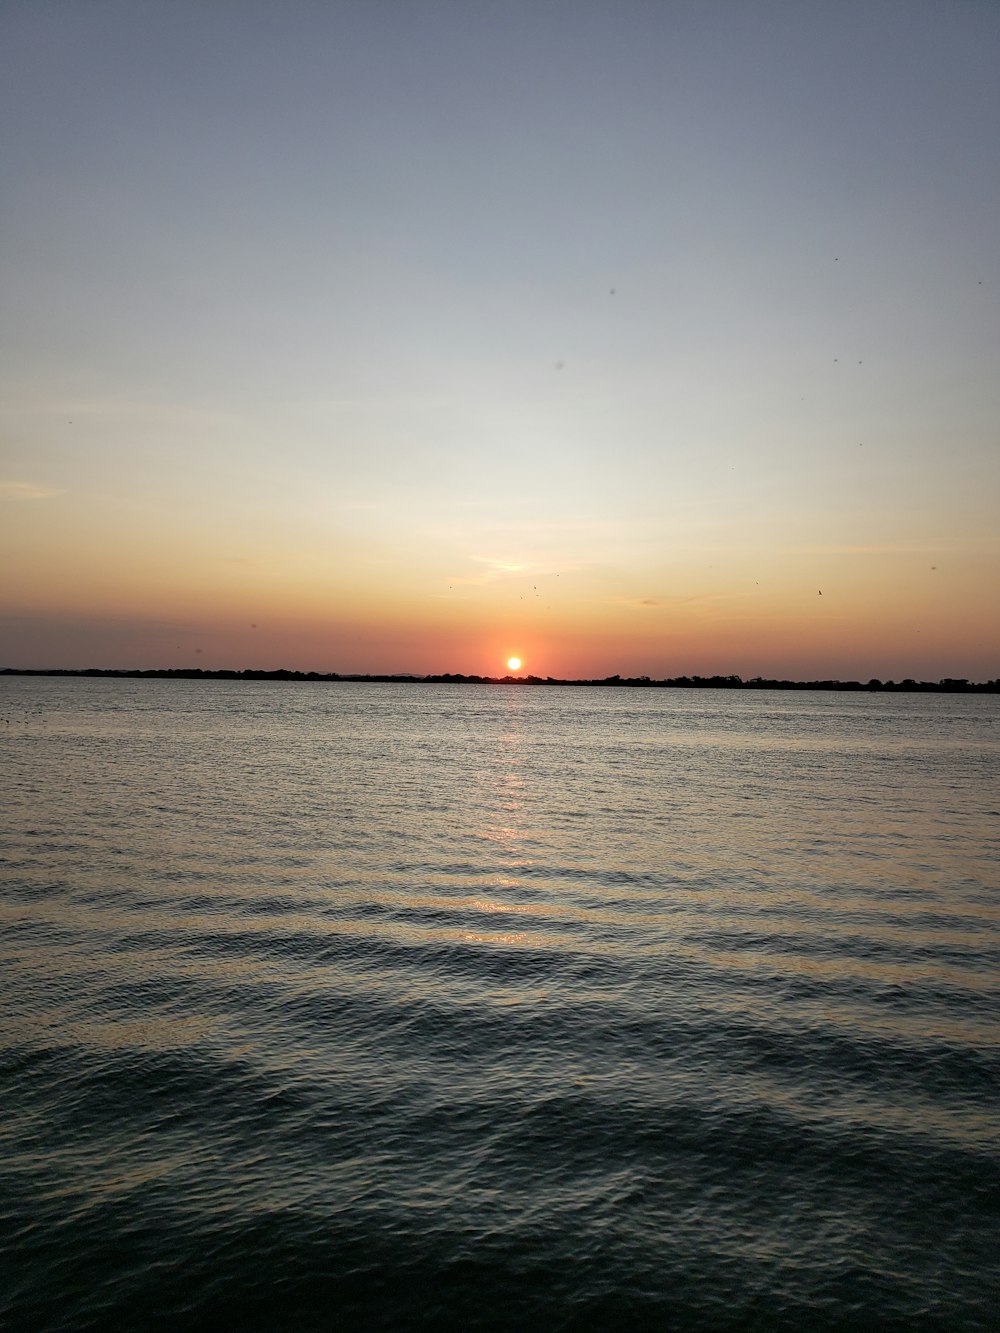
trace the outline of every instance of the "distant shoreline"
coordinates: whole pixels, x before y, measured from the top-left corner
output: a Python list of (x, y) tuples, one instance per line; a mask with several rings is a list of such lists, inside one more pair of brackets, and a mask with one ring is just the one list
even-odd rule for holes
[(108, 669), (11, 668), (0, 668), (0, 675), (217, 680), (411, 684), (508, 685), (523, 686), (804, 690), (910, 693), (1000, 693), (1000, 679), (976, 683), (963, 678), (944, 678), (936, 682), (919, 681), (909, 678), (900, 681), (872, 679), (866, 682), (833, 679), (801, 681), (757, 677), (745, 680), (737, 675), (703, 677), (698, 675), (659, 679), (615, 675), (604, 678), (584, 679), (560, 679), (533, 675), (493, 677), (452, 673), (421, 675), (400, 673), (394, 674), (323, 673), (282, 670), (215, 670), (195, 668), (133, 669)]

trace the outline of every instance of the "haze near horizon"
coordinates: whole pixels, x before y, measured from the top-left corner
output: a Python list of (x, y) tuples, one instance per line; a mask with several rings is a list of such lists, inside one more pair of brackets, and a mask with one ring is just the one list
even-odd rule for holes
[(502, 675), (510, 658), (537, 676), (728, 674), (801, 678), (1000, 676), (1000, 375), (1000, 280), (995, 227), (1000, 211), (1000, 9), (978, 3), (511, 3), (37, 3), (0, 13), (5, 221), (0, 248), (0, 666), (258, 668)]

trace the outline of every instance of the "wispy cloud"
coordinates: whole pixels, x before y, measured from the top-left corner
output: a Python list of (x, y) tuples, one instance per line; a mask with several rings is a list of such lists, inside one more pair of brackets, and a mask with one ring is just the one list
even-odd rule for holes
[(794, 555), (916, 555), (939, 554), (947, 548), (941, 545), (931, 545), (896, 543), (885, 544), (821, 545), (796, 547), (787, 549), (785, 554)]
[(698, 603), (702, 604), (726, 601), (736, 601), (744, 599), (747, 595), (743, 593), (702, 593), (689, 595), (668, 597), (626, 598), (615, 599), (625, 605), (643, 609), (669, 607), (674, 608)]
[(486, 565), (488, 574), (497, 577), (510, 574), (523, 573), (531, 568), (531, 564), (484, 556), (473, 556), (472, 558), (475, 562)]
[(48, 487), (32, 483), (12, 480), (0, 480), (0, 499), (18, 502), (46, 500), (65, 493), (64, 489)]

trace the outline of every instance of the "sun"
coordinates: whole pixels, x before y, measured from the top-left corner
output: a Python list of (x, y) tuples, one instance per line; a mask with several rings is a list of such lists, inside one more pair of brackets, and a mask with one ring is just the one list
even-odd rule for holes
[(507, 661), (506, 665), (510, 671), (515, 672), (519, 670), (522, 664), (521, 659), (516, 656), (511, 656)]

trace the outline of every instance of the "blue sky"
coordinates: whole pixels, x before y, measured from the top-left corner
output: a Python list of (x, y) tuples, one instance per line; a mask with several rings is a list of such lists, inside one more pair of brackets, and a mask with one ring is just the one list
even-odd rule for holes
[[(188, 659), (193, 641), (218, 665), (286, 664), (335, 669), (477, 669), (501, 640), (560, 670), (811, 670), (827, 674), (998, 674), (1000, 319), (997, 219), (1000, 215), (1000, 10), (994, 4), (796, 3), (436, 4), (34, 3), (5, 7), (2, 28), (0, 513), (0, 657), (14, 665), (101, 651), (153, 666)], [(557, 600), (524, 608), (540, 577)]]

